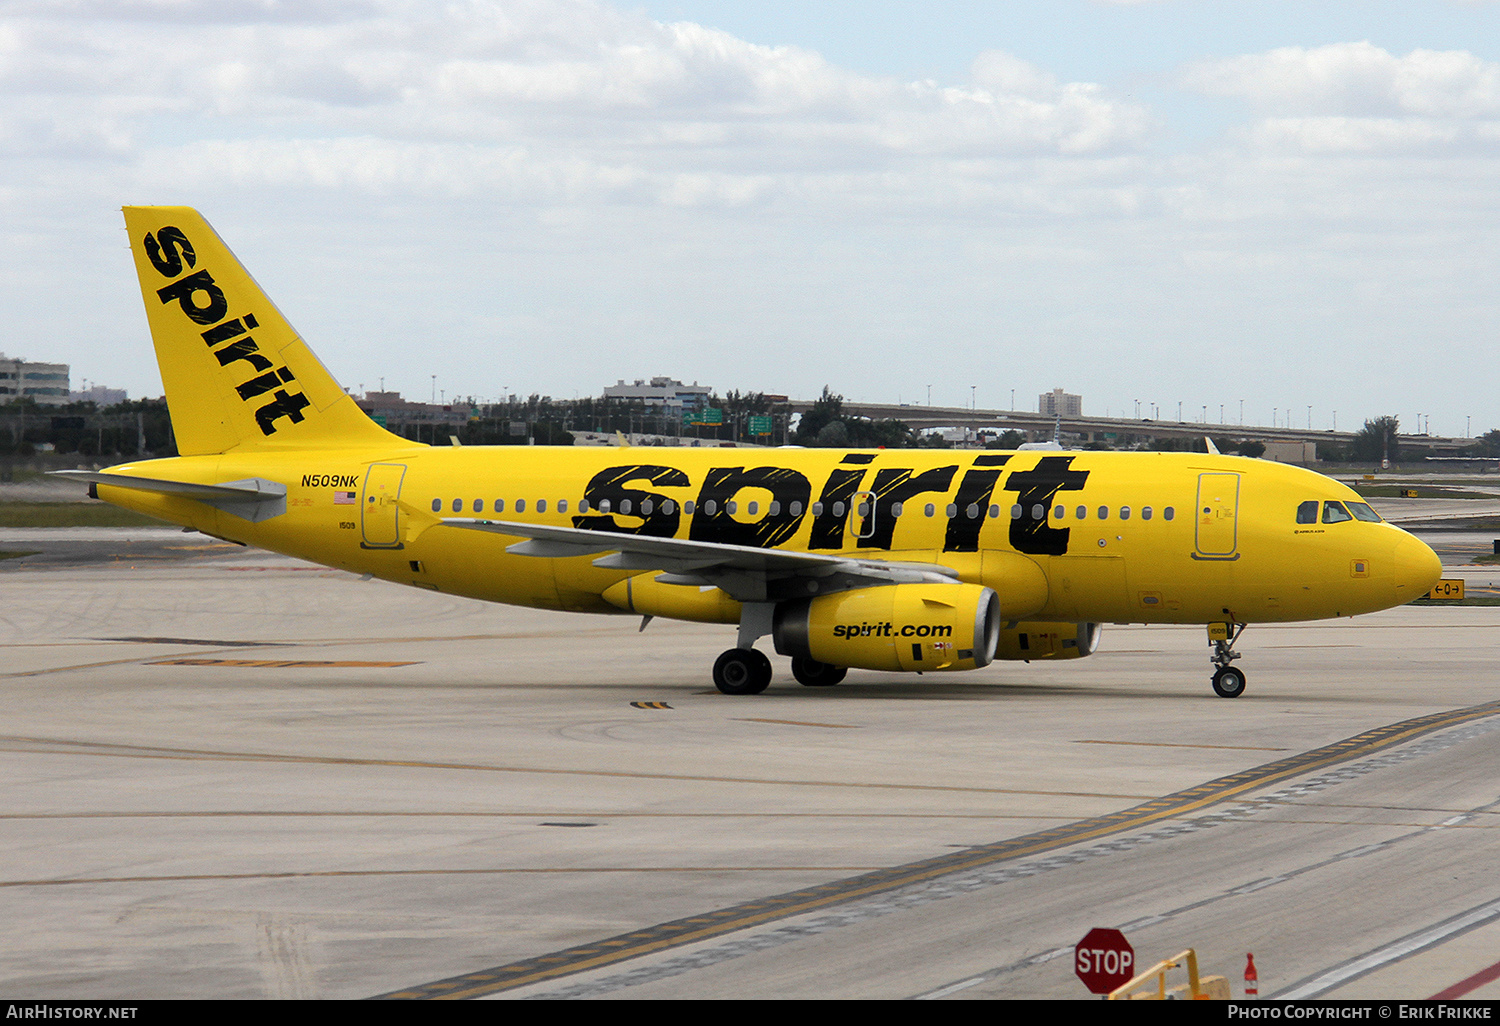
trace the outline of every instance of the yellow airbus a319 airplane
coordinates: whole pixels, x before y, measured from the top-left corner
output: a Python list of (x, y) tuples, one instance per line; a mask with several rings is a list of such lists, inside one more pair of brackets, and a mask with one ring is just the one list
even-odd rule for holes
[(726, 694), (758, 694), (772, 681), (772, 664), (755, 645), (768, 636), (802, 685), (835, 685), (850, 667), (886, 671), (967, 670), (1009, 660), (1078, 658), (1094, 652), (1102, 623), (1207, 624), (1216, 693), (1237, 698), (1246, 686), (1232, 646), (1246, 624), (1349, 616), (1404, 604), (1432, 589), (1441, 565), (1429, 546), (1380, 518), (1353, 490), (1308, 470), (1218, 454), (1017, 451), (722, 449), (426, 446), (389, 434), (358, 409), (201, 215), (186, 207), (126, 207), (125, 218), (180, 456), (63, 475), (87, 481), (98, 498), (218, 537), (433, 591), (538, 608), (738, 624), (738, 640), (713, 667), (714, 684)]

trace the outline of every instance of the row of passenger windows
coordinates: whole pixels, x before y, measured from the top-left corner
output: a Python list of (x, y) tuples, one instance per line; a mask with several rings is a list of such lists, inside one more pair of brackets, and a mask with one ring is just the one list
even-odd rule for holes
[[(1381, 522), (1381, 518), (1367, 503), (1355, 502), (1324, 501), (1322, 505), (1321, 523), (1328, 524), (1356, 520), (1367, 522)], [(1319, 522), (1319, 500), (1308, 500), (1298, 505), (1296, 519), (1297, 524), (1314, 524)]]
[[(608, 499), (591, 506), (588, 500), (579, 500), (575, 506), (578, 513), (598, 512), (649, 517), (658, 513), (658, 505), (649, 499), (641, 501), (638, 507), (629, 499), (619, 501), (616, 509)], [(949, 520), (958, 518), (979, 519), (986, 511), (978, 504), (970, 504), (961, 511), (957, 505), (949, 503), (942, 512)], [(1108, 520), (1114, 515), (1123, 521), (1132, 519), (1132, 507), (1123, 506), (1113, 515), (1109, 506), (1099, 506), (1095, 512), (1097, 519)], [(826, 507), (834, 517), (843, 517), (850, 507), (843, 501), (835, 501)], [(660, 502), (659, 513), (670, 516), (677, 512), (678, 506), (674, 500), (667, 499)], [(1032, 520), (1046, 519), (1047, 507), (1041, 504), (1033, 504), (1029, 510)], [(468, 511), (478, 514), (486, 512), (486, 500), (476, 499), (468, 502)], [(702, 503), (702, 512), (710, 517), (717, 514), (720, 506), (714, 499)], [(789, 516), (798, 517), (804, 513), (803, 502), (793, 501), (786, 506)], [(782, 514), (782, 504), (775, 499), (766, 504), (766, 514), (774, 517)], [(1021, 504), (1009, 507), (1009, 517), (1015, 521), (1024, 518), (1027, 512)], [(920, 508), (923, 516), (930, 518), (938, 516), (938, 505), (928, 502)], [(528, 500), (518, 499), (511, 504), (511, 511), (518, 514), (528, 512)], [(489, 507), (491, 512), (502, 515), (507, 510), (506, 499), (497, 499)], [(905, 503), (895, 502), (889, 508), (890, 515), (898, 518), (906, 514)], [(537, 499), (532, 508), (535, 513), (548, 513), (549, 500)], [(759, 516), (761, 504), (756, 500), (744, 504), (748, 515)], [(552, 505), (557, 513), (569, 513), (569, 501), (561, 498)], [(808, 511), (815, 517), (824, 515), (825, 503), (813, 502)], [(453, 499), (450, 504), (452, 513), (465, 512), (465, 499)], [(870, 514), (869, 504), (861, 501), (853, 511), (861, 518)], [(690, 516), (698, 511), (693, 500), (682, 502), (682, 512)], [(739, 513), (739, 504), (732, 500), (723, 504), (724, 512), (733, 515)], [(1055, 520), (1067, 519), (1068, 509), (1059, 504), (1052, 512)], [(1075, 517), (1081, 520), (1090, 518), (1090, 507), (1076, 506)], [(1145, 506), (1139, 510), (1140, 519), (1150, 521), (1155, 515), (1152, 507)], [(996, 504), (988, 507), (988, 517), (999, 519), (1004, 508)], [(1175, 508), (1167, 507), (1162, 510), (1162, 518), (1169, 521), (1175, 519)], [(432, 512), (442, 512), (444, 499), (432, 499)]]

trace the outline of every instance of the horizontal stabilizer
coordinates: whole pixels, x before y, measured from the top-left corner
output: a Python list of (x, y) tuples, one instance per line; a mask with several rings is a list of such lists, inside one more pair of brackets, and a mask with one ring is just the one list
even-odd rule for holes
[(73, 470), (50, 472), (49, 476), (89, 483), (185, 497), (196, 500), (250, 522), (260, 522), (285, 513), (287, 489), (282, 483), (256, 478), (213, 484), (174, 481), (117, 474)]

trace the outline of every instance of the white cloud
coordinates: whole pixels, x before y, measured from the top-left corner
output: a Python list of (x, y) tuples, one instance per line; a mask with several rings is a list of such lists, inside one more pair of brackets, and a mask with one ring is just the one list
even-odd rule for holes
[[(0, 129), (24, 150), (130, 152), (148, 167), (163, 156), (148, 140), (175, 139), (186, 151), (254, 136), (255, 159), (241, 173), (281, 183), (296, 166), (306, 166), (311, 184), (435, 186), (446, 169), (456, 175), (443, 188), (462, 189), (475, 165), (492, 177), (515, 164), (510, 155), (523, 148), (543, 165), (591, 163), (595, 173), (567, 176), (575, 189), (593, 177), (610, 187), (622, 175), (653, 176), (661, 202), (679, 203), (696, 194), (743, 203), (766, 192), (766, 172), (884, 171), (904, 160), (1027, 154), (1089, 155), (1130, 147), (1142, 139), (1149, 124), (1142, 109), (1087, 83), (1062, 83), (1004, 54), (986, 54), (976, 63), (974, 84), (959, 89), (864, 75), (836, 67), (811, 50), (756, 45), (694, 23), (663, 25), (591, 0), (475, 1), (437, 6), (389, 0), (346, 8), (247, 2), (228, 6), (184, 1), (105, 6), (80, 1), (59, 6), (20, 5), (0, 34), (0, 104), (27, 116)], [(496, 151), (455, 160), (454, 147)]]
[(1259, 54), (1195, 63), (1183, 75), (1188, 87), (1210, 95), (1243, 98), (1265, 116), (1245, 136), (1256, 145), (1296, 148), (1311, 153), (1354, 153), (1416, 151), (1476, 145), (1487, 148), (1500, 115), (1500, 64), (1485, 61), (1466, 51), (1415, 50), (1400, 57), (1368, 42), (1348, 42), (1313, 48), (1285, 47)]

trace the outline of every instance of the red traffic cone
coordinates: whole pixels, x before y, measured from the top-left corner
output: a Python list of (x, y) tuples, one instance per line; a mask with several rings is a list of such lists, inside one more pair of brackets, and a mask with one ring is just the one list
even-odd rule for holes
[(1244, 994), (1246, 998), (1253, 998), (1258, 997), (1258, 975), (1252, 954), (1247, 953), (1247, 964), (1244, 974)]

